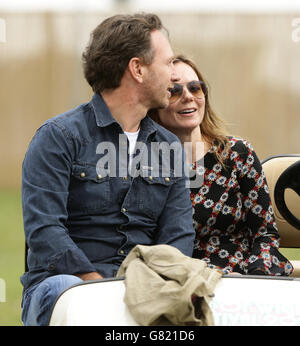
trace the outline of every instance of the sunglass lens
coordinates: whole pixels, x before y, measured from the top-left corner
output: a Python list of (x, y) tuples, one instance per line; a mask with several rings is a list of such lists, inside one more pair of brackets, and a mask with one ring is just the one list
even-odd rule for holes
[(171, 103), (172, 103), (179, 99), (182, 94), (183, 87), (182, 86), (178, 84), (174, 84), (174, 87), (173, 88), (169, 90), (171, 94), (169, 101)]
[(199, 81), (193, 81), (189, 83), (188, 84), (188, 89), (195, 97), (199, 98), (206, 94), (206, 88), (204, 83)]
[(207, 88), (205, 83), (201, 81), (200, 83), (201, 85), (202, 90), (205, 96), (206, 94), (207, 96)]

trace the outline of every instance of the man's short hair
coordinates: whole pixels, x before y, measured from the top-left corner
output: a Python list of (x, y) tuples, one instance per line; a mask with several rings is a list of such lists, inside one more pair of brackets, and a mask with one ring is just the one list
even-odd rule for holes
[(158, 16), (154, 14), (148, 14), (143, 13), (131, 15), (116, 15), (106, 19), (95, 28), (91, 35), (91, 39), (86, 49), (83, 54), (83, 65), (85, 77), (95, 93), (100, 93), (106, 89), (114, 89), (118, 87), (130, 60), (134, 57), (140, 57), (145, 64), (151, 64), (154, 57), (154, 53), (151, 44), (151, 38), (150, 33), (154, 30), (159, 30), (163, 29), (167, 32)]

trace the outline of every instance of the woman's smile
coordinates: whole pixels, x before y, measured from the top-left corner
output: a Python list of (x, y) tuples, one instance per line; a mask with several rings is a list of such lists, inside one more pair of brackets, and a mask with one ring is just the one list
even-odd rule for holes
[(190, 117), (194, 115), (195, 115), (195, 114), (197, 110), (197, 108), (185, 108), (179, 111), (177, 111), (178, 114), (184, 117)]

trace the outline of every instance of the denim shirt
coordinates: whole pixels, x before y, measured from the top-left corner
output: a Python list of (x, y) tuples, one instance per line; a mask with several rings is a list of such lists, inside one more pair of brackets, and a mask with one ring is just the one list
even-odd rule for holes
[[(120, 176), (120, 163), (116, 164), (117, 174), (111, 175), (99, 163), (105, 156), (101, 148), (102, 143), (110, 143), (116, 151), (116, 158), (128, 162), (127, 151), (120, 151), (123, 145), (127, 148), (128, 143), (120, 140), (123, 130), (113, 117), (103, 99), (100, 95), (95, 94), (90, 102), (81, 105), (65, 113), (48, 120), (38, 129), (29, 146), (23, 162), (22, 189), (22, 200), (25, 235), (29, 250), (27, 260), (29, 270), (22, 275), (21, 281), (25, 289), (49, 276), (60, 274), (76, 274), (96, 271), (104, 277), (114, 277), (123, 260), (135, 245), (169, 244), (179, 249), (186, 255), (191, 256), (195, 234), (192, 223), (192, 208), (185, 175), (176, 176), (171, 168), (167, 177), (144, 174), (124, 174)], [(147, 116), (141, 121), (138, 142), (142, 143), (149, 149), (151, 143), (169, 142), (179, 142), (177, 137), (154, 122)], [(138, 164), (135, 171), (152, 168)]]

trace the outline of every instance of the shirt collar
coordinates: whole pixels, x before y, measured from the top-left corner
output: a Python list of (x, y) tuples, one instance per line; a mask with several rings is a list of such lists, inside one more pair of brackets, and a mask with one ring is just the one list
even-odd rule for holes
[[(91, 101), (93, 109), (94, 109), (95, 117), (97, 126), (101, 127), (105, 127), (110, 125), (113, 123), (118, 123), (112, 115), (109, 109), (101, 95), (95, 93)], [(147, 136), (148, 135), (157, 131), (157, 129), (154, 124), (153, 120), (147, 116), (141, 120), (141, 131), (147, 133)]]
[(92, 107), (93, 107), (96, 121), (98, 127), (105, 127), (110, 125), (115, 122), (116, 124), (117, 122), (113, 117), (109, 109), (101, 95), (95, 93), (91, 101)]

